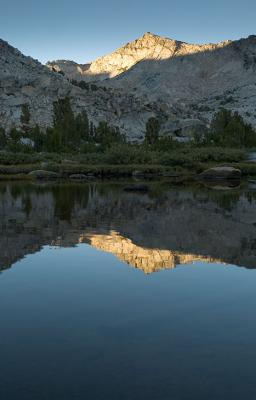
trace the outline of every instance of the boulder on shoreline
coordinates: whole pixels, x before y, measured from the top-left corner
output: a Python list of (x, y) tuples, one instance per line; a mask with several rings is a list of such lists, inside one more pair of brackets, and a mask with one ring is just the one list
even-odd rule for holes
[(240, 180), (241, 178), (241, 170), (237, 169), (233, 167), (225, 166), (220, 166), (218, 167), (214, 167), (202, 172), (203, 173), (199, 174), (197, 178), (200, 180)]

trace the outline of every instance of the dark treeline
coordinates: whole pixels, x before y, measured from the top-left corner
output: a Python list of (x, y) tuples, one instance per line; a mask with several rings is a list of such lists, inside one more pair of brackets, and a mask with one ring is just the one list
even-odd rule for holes
[(250, 124), (245, 123), (242, 117), (236, 112), (233, 113), (229, 110), (223, 109), (216, 113), (211, 123), (210, 129), (209, 129), (201, 135), (194, 131), (193, 139), (195, 143), (208, 146), (211, 145), (217, 146), (238, 148), (245, 147), (252, 147), (256, 146), (256, 133)]
[(20, 121), (21, 129), (13, 128), (7, 133), (4, 129), (0, 128), (0, 149), (12, 152), (43, 152), (66, 153), (70, 152), (77, 153), (91, 153), (104, 152), (111, 148), (116, 148), (115, 154), (118, 159), (118, 152), (122, 155), (121, 147), (124, 146), (126, 153), (129, 146), (131, 146), (135, 152), (135, 148), (163, 152), (169, 151), (186, 146), (197, 147), (215, 147), (246, 148), (256, 146), (256, 133), (250, 125), (245, 123), (242, 117), (238, 114), (225, 109), (220, 110), (213, 118), (210, 128), (200, 131), (191, 132), (191, 139), (189, 144), (180, 143), (176, 140), (169, 137), (160, 137), (160, 125), (159, 120), (153, 117), (148, 120), (145, 127), (145, 137), (143, 143), (137, 144), (129, 145), (126, 141), (125, 136), (121, 134), (118, 128), (112, 127), (106, 122), (102, 121), (96, 126), (89, 120), (86, 111), (80, 113), (75, 115), (72, 109), (69, 97), (65, 97), (53, 103), (53, 126), (43, 131), (37, 126), (31, 127), (31, 116), (29, 107), (26, 103), (22, 107)]
[(20, 121), (21, 125), (20, 129), (12, 128), (7, 134), (3, 128), (0, 128), (0, 148), (15, 152), (29, 151), (44, 152), (79, 152), (95, 151), (98, 149), (104, 149), (114, 143), (125, 143), (125, 138), (120, 132), (118, 128), (109, 126), (107, 122), (103, 121), (96, 126), (89, 120), (86, 111), (84, 111), (75, 115), (72, 109), (69, 98), (66, 97), (53, 103), (53, 126), (48, 128), (44, 131), (40, 129), (38, 125), (31, 127), (30, 122), (31, 117), (29, 107), (26, 103), (22, 107)]
[[(236, 112), (232, 113), (232, 111), (224, 109), (222, 109), (214, 115), (209, 129), (205, 128), (204, 131), (196, 129), (191, 132), (191, 144), (198, 146), (208, 146), (238, 148), (248, 148), (256, 146), (256, 133), (250, 124), (245, 123), (242, 117)], [(150, 118), (146, 125), (145, 142), (154, 146), (162, 145), (163, 150), (170, 140), (167, 138), (165, 139), (159, 137), (160, 126), (159, 121), (155, 118)]]

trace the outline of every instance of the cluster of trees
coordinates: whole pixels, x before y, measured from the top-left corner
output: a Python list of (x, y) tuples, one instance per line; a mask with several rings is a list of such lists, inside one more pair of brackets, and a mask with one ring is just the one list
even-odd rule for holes
[[(208, 146), (229, 147), (233, 148), (250, 147), (256, 146), (256, 133), (250, 124), (247, 124), (237, 112), (232, 113), (232, 111), (226, 109), (222, 109), (217, 113), (216, 113), (212, 121), (209, 129), (205, 129), (204, 132), (195, 130), (193, 133), (193, 143), (197, 145)], [(165, 138), (159, 136), (160, 128), (159, 121), (155, 118), (151, 117), (146, 124), (145, 143), (155, 147), (166, 149), (165, 147), (174, 146), (174, 140)]]
[[(89, 90), (93, 91), (97, 91), (98, 90), (98, 86), (96, 84), (92, 83), (90, 84), (84, 81), (78, 81), (74, 79), (70, 80), (70, 82), (75, 86), (79, 87), (84, 90), (91, 91)], [(104, 89), (105, 90), (106, 90), (105, 86)]]
[[(20, 121), (21, 129), (12, 128), (7, 135), (4, 129), (0, 128), (0, 149), (4, 149), (15, 152), (33, 151), (40, 152), (44, 151), (49, 152), (91, 152), (104, 151), (114, 145), (125, 144), (125, 137), (120, 133), (119, 129), (109, 126), (107, 122), (101, 121), (97, 127), (89, 120), (85, 110), (80, 113), (75, 115), (72, 109), (69, 97), (65, 97), (53, 103), (53, 126), (43, 131), (37, 126), (31, 127), (31, 116), (29, 107), (26, 103), (22, 107)], [(256, 146), (256, 133), (250, 125), (246, 123), (238, 113), (234, 113), (225, 109), (221, 109), (213, 118), (210, 128), (204, 132), (193, 132), (193, 144), (203, 146), (228, 147), (235, 148)], [(143, 145), (158, 151), (168, 151), (181, 145), (173, 139), (166, 137), (164, 138), (160, 136), (160, 124), (157, 118), (152, 117), (147, 121), (146, 126), (145, 137)]]
[(256, 133), (250, 124), (247, 124), (240, 115), (236, 112), (232, 113), (232, 111), (226, 109), (222, 109), (217, 113), (216, 113), (211, 123), (209, 130), (206, 130), (204, 134), (194, 132), (194, 140), (196, 144), (206, 145), (207, 146), (211, 145), (223, 147), (239, 148), (242, 147), (251, 147), (256, 146)]
[(12, 128), (7, 135), (3, 128), (0, 128), (0, 148), (16, 152), (32, 150), (38, 152), (44, 151), (51, 152), (65, 152), (85, 150), (93, 147), (93, 149), (99, 148), (103, 149), (109, 146), (113, 143), (123, 143), (125, 140), (124, 136), (120, 133), (119, 129), (109, 126), (107, 122), (101, 121), (97, 127), (89, 120), (86, 111), (84, 111), (75, 115), (72, 109), (69, 97), (66, 97), (53, 103), (53, 126), (48, 128), (43, 132), (38, 125), (31, 127), (30, 122), (31, 116), (29, 107), (26, 103), (22, 107), (20, 120), (21, 124), (21, 129)]

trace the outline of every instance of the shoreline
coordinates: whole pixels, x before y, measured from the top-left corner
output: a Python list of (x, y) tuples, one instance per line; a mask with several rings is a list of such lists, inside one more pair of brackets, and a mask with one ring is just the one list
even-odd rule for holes
[(71, 163), (67, 164), (41, 163), (16, 165), (0, 165), (0, 181), (13, 180), (54, 180), (77, 181), (90, 181), (99, 180), (120, 179), (127, 178), (137, 180), (147, 180), (156, 179), (161, 180), (166, 179), (178, 183), (191, 182), (196, 180), (200, 173), (210, 168), (221, 167), (226, 166), (235, 168), (241, 170), (241, 177), (249, 179), (256, 176), (256, 163), (247, 161), (236, 163), (224, 162), (218, 163), (214, 162), (210, 163), (198, 163), (192, 168), (184, 168), (177, 166), (167, 167), (160, 165), (97, 165), (75, 164)]

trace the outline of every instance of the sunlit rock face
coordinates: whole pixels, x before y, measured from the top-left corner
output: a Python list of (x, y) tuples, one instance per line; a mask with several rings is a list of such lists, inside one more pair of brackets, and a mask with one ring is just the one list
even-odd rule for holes
[(140, 38), (127, 44), (110, 54), (97, 59), (90, 64), (81, 65), (77, 64), (72, 61), (63, 60), (48, 62), (47, 65), (50, 69), (54, 69), (63, 72), (70, 77), (74, 78), (80, 76), (81, 79), (90, 80), (102, 80), (108, 78), (113, 78), (127, 71), (142, 61), (152, 60), (165, 60), (173, 58), (202, 52), (213, 51), (219, 48), (222, 48), (232, 41), (228, 41), (217, 44), (209, 44), (203, 45), (191, 44), (159, 36), (147, 31), (141, 38)]
[(252, 268), (256, 268), (256, 254), (255, 250), (256, 236), (255, 226), (256, 222), (256, 197), (254, 192), (218, 192), (205, 190), (169, 189), (156, 196), (134, 194), (122, 192), (122, 187), (113, 188), (100, 185), (48, 185), (44, 186), (28, 184), (4, 185), (0, 184), (0, 269), (8, 268), (15, 262), (28, 254), (38, 251), (45, 245), (71, 247), (84, 242), (104, 251), (111, 252), (121, 260), (148, 273), (165, 268), (172, 268), (177, 265), (190, 263), (197, 260), (222, 262)]
[(163, 37), (147, 32), (140, 38), (125, 45), (113, 53), (109, 55), (100, 58), (91, 63), (90, 67), (81, 73), (86, 77), (92, 75), (96, 76), (99, 75), (101, 79), (106, 78), (113, 78), (127, 71), (141, 61), (150, 60), (164, 60), (183, 55), (193, 54), (202, 51), (212, 50), (223, 46), (222, 44), (216, 45), (197, 45), (189, 44)]

